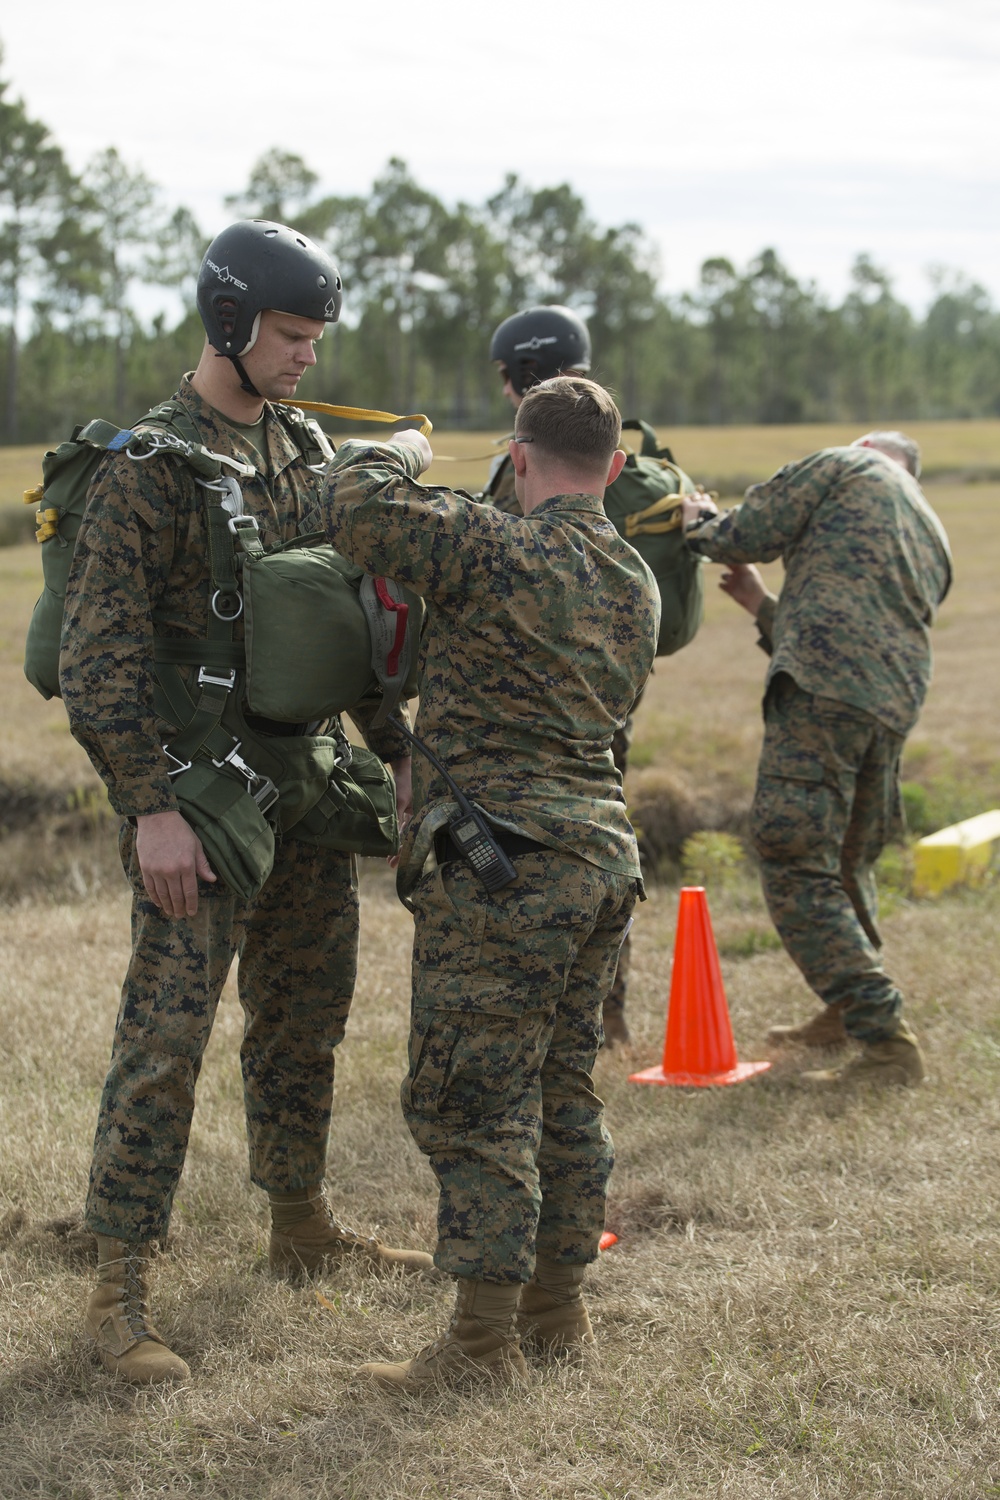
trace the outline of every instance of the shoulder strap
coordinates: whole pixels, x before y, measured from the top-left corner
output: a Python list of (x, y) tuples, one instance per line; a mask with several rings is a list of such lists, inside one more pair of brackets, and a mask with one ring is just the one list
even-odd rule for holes
[(273, 403), (274, 413), (296, 445), (305, 464), (312, 468), (324, 467), (335, 455), (335, 450), (329, 439), (316, 420), (307, 416), (287, 403)]

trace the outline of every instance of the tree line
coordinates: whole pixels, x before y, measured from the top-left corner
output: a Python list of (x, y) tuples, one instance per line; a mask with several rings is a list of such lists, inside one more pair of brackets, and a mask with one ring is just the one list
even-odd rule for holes
[[(430, 413), (439, 427), (502, 428), (510, 417), (487, 353), (492, 330), (507, 314), (538, 302), (566, 303), (587, 318), (595, 351), (594, 375), (617, 391), (623, 409), (660, 424), (873, 421), (1000, 416), (1000, 314), (983, 288), (957, 272), (934, 272), (930, 306), (921, 318), (896, 297), (890, 275), (863, 253), (854, 262), (847, 294), (835, 304), (811, 282), (799, 280), (770, 247), (740, 268), (722, 256), (704, 261), (696, 287), (678, 296), (661, 291), (656, 250), (640, 225), (600, 226), (569, 183), (535, 189), (512, 173), (484, 203), (447, 205), (417, 181), (403, 160), (392, 158), (364, 196), (323, 196), (318, 174), (299, 156), (274, 148), (257, 162), (244, 189), (225, 199), (230, 218), (264, 216), (293, 224), (331, 249), (344, 277), (345, 309), (341, 324), (321, 344), (308, 392), (310, 399)], [(165, 206), (158, 186), (109, 147), (75, 175), (50, 133), (0, 79), (0, 366), (0, 440), (7, 443), (51, 441), (93, 414), (129, 421), (175, 388), (178, 371), (196, 363), (203, 337), (193, 300), (197, 269), (209, 238), (186, 208)], [(142, 319), (135, 298), (142, 286), (175, 289), (179, 314)]]

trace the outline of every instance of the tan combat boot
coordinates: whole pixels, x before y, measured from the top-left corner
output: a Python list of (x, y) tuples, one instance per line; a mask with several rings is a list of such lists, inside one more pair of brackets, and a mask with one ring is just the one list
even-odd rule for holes
[(844, 1023), (843, 1014), (848, 1002), (844, 1000), (825, 1005), (822, 1011), (801, 1025), (778, 1025), (768, 1029), (767, 1040), (770, 1044), (778, 1046), (795, 1044), (820, 1048), (839, 1048), (847, 1045), (849, 1038)]
[(442, 1386), (454, 1387), (490, 1381), (506, 1386), (518, 1386), (527, 1379), (527, 1368), (518, 1340), (515, 1318), (521, 1284), (497, 1284), (458, 1278), (455, 1312), (445, 1332), (413, 1358), (399, 1364), (370, 1362), (362, 1365), (356, 1373), (374, 1379), (386, 1387), (412, 1394)]
[(322, 1187), (270, 1195), (272, 1223), (268, 1257), (271, 1274), (277, 1278), (295, 1282), (312, 1275), (334, 1269), (348, 1256), (364, 1256), (369, 1270), (377, 1272), (403, 1271), (440, 1279), (431, 1255), (424, 1251), (390, 1248), (374, 1237), (365, 1237), (353, 1230), (340, 1225), (334, 1220)]
[(98, 1285), (89, 1298), (85, 1322), (87, 1333), (95, 1340), (98, 1356), (106, 1369), (133, 1383), (150, 1384), (191, 1378), (188, 1365), (168, 1347), (149, 1319), (147, 1280), (151, 1246), (131, 1244), (98, 1234)]
[(582, 1285), (587, 1269), (585, 1265), (564, 1265), (538, 1255), (534, 1276), (522, 1289), (517, 1314), (517, 1328), (523, 1348), (543, 1358), (582, 1357), (595, 1340), (588, 1312), (582, 1296)]
[(803, 1082), (812, 1087), (845, 1090), (861, 1085), (899, 1085), (910, 1087), (920, 1084), (926, 1076), (924, 1059), (916, 1037), (906, 1022), (902, 1021), (897, 1032), (890, 1038), (878, 1041), (863, 1043), (859, 1054), (838, 1068), (809, 1071), (800, 1075)]

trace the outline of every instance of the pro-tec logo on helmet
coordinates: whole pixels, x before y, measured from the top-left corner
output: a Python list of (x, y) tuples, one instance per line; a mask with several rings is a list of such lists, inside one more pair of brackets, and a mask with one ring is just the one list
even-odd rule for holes
[(205, 263), (217, 276), (223, 284), (230, 284), (245, 292), (248, 288), (248, 284), (232, 275), (228, 267), (220, 267), (212, 261), (206, 257)]
[(334, 299), (330, 298), (324, 308), (324, 315), (326, 319), (336, 319), (336, 303)]
[(530, 340), (514, 345), (515, 352), (520, 352), (526, 350), (534, 352), (546, 345), (555, 344), (558, 339), (554, 336), (542, 338), (534, 335)]

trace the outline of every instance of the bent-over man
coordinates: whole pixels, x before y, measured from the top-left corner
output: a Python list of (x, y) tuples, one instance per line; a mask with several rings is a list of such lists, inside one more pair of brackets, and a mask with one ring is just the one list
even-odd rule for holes
[[(902, 994), (882, 967), (873, 864), (902, 825), (898, 762), (923, 702), (932, 672), (929, 630), (952, 579), (948, 537), (920, 489), (918, 445), (899, 432), (872, 432), (848, 447), (826, 449), (786, 466), (765, 483), (750, 488), (743, 503), (724, 515), (705, 519), (705, 498), (684, 502), (688, 544), (714, 561), (731, 565), (721, 585), (757, 619), (762, 647), (771, 655), (764, 696), (765, 733), (752, 812), (752, 830), (766, 902), (784, 946), (826, 1008), (805, 1025), (774, 1027), (772, 1042), (838, 1047), (853, 1038), (861, 1050), (842, 1066), (804, 1073), (808, 1083), (838, 1089), (861, 1082), (916, 1084), (926, 1071), (917, 1039), (902, 1015)], [(780, 596), (769, 595), (752, 563), (781, 556), (787, 572)]]

